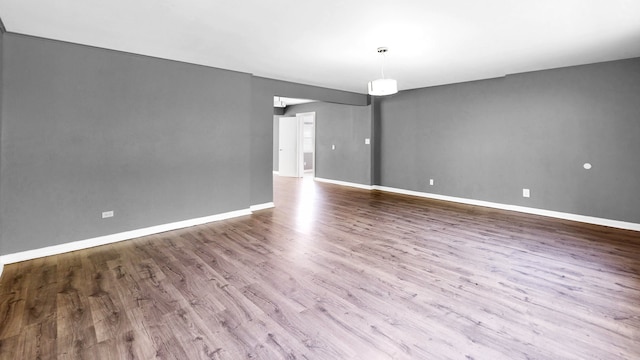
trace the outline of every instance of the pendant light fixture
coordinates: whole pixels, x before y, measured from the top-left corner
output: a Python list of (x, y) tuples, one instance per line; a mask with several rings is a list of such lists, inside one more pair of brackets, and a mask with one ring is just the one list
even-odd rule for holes
[(382, 57), (382, 78), (372, 81), (368, 83), (368, 91), (369, 95), (378, 96), (382, 96), (394, 94), (398, 92), (397, 81), (393, 79), (389, 79), (385, 78), (384, 71), (384, 65), (385, 55), (388, 51), (388, 47), (378, 47), (377, 51)]

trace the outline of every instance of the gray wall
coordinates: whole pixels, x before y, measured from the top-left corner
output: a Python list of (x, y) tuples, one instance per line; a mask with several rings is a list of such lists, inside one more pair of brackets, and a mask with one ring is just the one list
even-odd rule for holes
[[(2, 170), (3, 154), (2, 150), (3, 144), (2, 128), (3, 120), (2, 122), (3, 114), (3, 103), (4, 101), (2, 96), (4, 87), (4, 80), (3, 78), (4, 68), (3, 64), (4, 60), (3, 52), (4, 34), (5, 34), (3, 25), (1, 25), (1, 19), (0, 21), (0, 180), (2, 177)], [(0, 255), (4, 254), (4, 241), (2, 236), (2, 232), (3, 224), (2, 217), (0, 214)], [(1, 192), (0, 190), (0, 204), (2, 204)], [(0, 268), (2, 265), (0, 262)], [(1, 181), (0, 186), (1, 188)]]
[[(388, 186), (640, 223), (640, 195), (636, 188), (640, 174), (640, 120), (640, 59), (621, 61), (509, 76), (498, 79), (409, 91), (376, 100), (368, 107), (368, 96), (261, 78), (245, 74), (13, 34), (0, 36), (0, 82), (0, 255), (230, 211), (272, 201), (273, 139), (273, 95), (300, 97), (328, 102), (312, 110), (307, 104), (291, 110), (318, 112), (318, 177), (368, 184), (373, 181)], [(100, 220), (101, 211), (115, 210), (115, 218)], [(520, 197), (523, 186), (533, 190), (530, 200)], [(374, 135), (374, 150), (364, 145), (364, 137)], [(584, 161), (594, 165), (590, 172), (582, 169)], [(429, 177), (436, 180), (436, 186), (427, 186)], [(324, 151), (334, 142), (337, 151)], [(329, 103), (356, 105), (348, 107)]]
[[(318, 102), (286, 107), (285, 116), (293, 116), (297, 113), (316, 112), (316, 168), (315, 173), (316, 177), (349, 182), (366, 185), (371, 185), (371, 145), (365, 145), (365, 138), (371, 138), (371, 106), (357, 106)], [(335, 143), (336, 149), (331, 149)]]
[[(1, 100), (0, 187), (0, 254), (6, 254), (236, 210), (272, 201), (273, 96), (278, 94), (311, 97), (349, 103), (365, 104), (368, 98), (364, 95), (260, 78), (246, 74), (9, 33), (4, 35), (3, 43)], [(100, 214), (108, 210), (115, 210), (115, 217), (102, 220)]]
[[(1, 195), (0, 215), (3, 219), (2, 236), (5, 242), (4, 252), (9, 253), (246, 208), (250, 205), (249, 193), (250, 143), (251, 75), (243, 74), (12, 34), (5, 34), (4, 90)], [(106, 210), (115, 210), (115, 218), (102, 220), (99, 215)]]
[[(379, 159), (381, 184), (385, 186), (598, 217), (640, 223), (640, 192), (638, 188), (640, 174), (640, 59), (627, 60), (513, 75), (504, 78), (407, 91), (382, 99), (380, 106), (381, 153)], [(531, 198), (522, 198), (522, 188), (531, 188)], [(593, 163), (592, 170), (582, 169), (585, 162)], [(435, 179), (435, 186), (428, 186), (428, 178)]]

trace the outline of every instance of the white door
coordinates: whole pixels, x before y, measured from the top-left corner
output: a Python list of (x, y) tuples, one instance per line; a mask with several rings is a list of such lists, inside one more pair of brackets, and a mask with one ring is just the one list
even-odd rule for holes
[(280, 117), (279, 122), (279, 160), (278, 171), (280, 176), (298, 177), (302, 176), (301, 156), (302, 152), (299, 145), (300, 133), (301, 131), (299, 119), (295, 117)]

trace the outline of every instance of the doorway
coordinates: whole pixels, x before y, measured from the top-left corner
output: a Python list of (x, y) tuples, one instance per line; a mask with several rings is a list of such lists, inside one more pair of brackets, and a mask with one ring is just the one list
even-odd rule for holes
[(279, 176), (298, 177), (309, 176), (314, 177), (316, 168), (315, 153), (315, 112), (309, 112), (305, 113), (299, 113), (294, 117), (279, 117), (278, 142), (278, 172)]
[(315, 157), (315, 112), (309, 112), (307, 113), (300, 113), (296, 115), (303, 127), (302, 136), (303, 160), (303, 172), (304, 176), (308, 176), (315, 177), (316, 162)]

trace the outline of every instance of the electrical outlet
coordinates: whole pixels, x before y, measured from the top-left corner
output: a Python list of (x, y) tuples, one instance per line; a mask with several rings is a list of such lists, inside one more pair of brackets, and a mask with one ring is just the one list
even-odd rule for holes
[(370, 138), (365, 138), (365, 144), (368, 145), (370, 144)]
[(434, 179), (429, 179), (429, 185), (433, 186), (434, 184)]
[(335, 150), (335, 144), (332, 144), (332, 150)]
[(528, 189), (524, 188), (522, 194), (523, 197), (528, 198), (530, 197), (530, 189)]
[(105, 218), (109, 218), (114, 216), (114, 211), (104, 211), (106, 212), (102, 212), (102, 216), (103, 220)]

